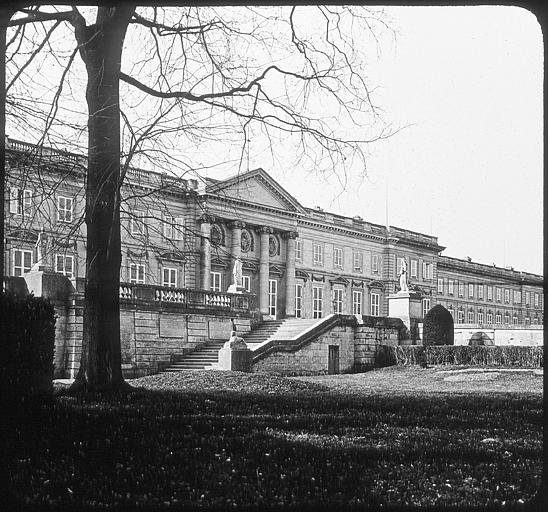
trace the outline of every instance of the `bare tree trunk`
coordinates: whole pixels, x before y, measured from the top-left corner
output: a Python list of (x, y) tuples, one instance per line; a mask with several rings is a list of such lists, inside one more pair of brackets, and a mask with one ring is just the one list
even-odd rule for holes
[(85, 303), (83, 322), (82, 354), (79, 371), (73, 389), (84, 388), (89, 391), (103, 391), (119, 389), (124, 383), (121, 368), (120, 320), (119, 307), (119, 286), (121, 255), (120, 216), (120, 133), (119, 78), (124, 37), (134, 8), (125, 6), (112, 8), (100, 7), (96, 24), (90, 26), (76, 25), (75, 35), (80, 47), (80, 52), (86, 66), (88, 77), (86, 96), (89, 111), (88, 130), (88, 164), (86, 188), (86, 209), (85, 220), (87, 231)]

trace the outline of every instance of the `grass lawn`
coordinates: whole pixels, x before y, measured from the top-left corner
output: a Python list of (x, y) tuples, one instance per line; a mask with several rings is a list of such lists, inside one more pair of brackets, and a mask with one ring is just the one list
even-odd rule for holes
[(419, 506), (490, 507), (496, 510), (529, 503), (539, 490), (542, 465), (542, 375), (528, 372), (478, 371), (453, 368), (405, 368), (391, 367), (360, 374), (316, 377), (284, 378), (270, 375), (208, 371), (152, 376), (130, 381), (136, 391), (124, 396), (99, 397), (59, 396), (19, 418), (11, 416), (6, 435), (2, 437), (9, 494), (4, 497), (35, 508), (134, 510), (141, 508), (223, 510), (293, 508), (297, 510), (372, 509), (411, 505)]

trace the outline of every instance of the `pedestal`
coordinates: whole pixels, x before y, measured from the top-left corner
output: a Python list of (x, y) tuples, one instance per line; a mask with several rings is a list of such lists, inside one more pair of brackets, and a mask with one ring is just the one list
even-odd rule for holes
[(251, 366), (252, 354), (242, 337), (237, 337), (234, 332), (233, 332), (230, 338), (219, 351), (218, 360), (218, 368), (221, 370), (226, 370), (247, 372), (251, 372)]
[(409, 332), (411, 329), (411, 318), (420, 318), (422, 313), (421, 308), (421, 300), (408, 291), (402, 292), (401, 291), (396, 294), (388, 296), (388, 316), (401, 319)]
[(23, 275), (29, 293), (33, 293), (35, 297), (43, 297), (53, 300), (66, 301), (70, 292), (72, 291), (72, 286), (69, 279), (65, 276), (59, 273), (54, 272), (46, 267), (45, 266), (34, 267), (28, 272)]

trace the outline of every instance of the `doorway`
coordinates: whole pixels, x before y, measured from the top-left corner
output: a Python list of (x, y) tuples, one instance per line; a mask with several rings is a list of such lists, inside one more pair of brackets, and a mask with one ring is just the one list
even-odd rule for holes
[(328, 374), (330, 375), (339, 374), (339, 345), (329, 345), (328, 350), (329, 350), (328, 355)]

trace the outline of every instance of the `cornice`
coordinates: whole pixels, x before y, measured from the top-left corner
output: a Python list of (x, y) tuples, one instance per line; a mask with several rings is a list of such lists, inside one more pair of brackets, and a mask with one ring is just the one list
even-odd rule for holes
[(208, 201), (208, 208), (211, 208), (215, 206), (215, 202), (231, 204), (236, 205), (240, 207), (272, 213), (286, 217), (297, 218), (301, 216), (302, 214), (298, 212), (279, 209), (269, 206), (233, 198), (220, 196), (209, 193), (198, 194), (197, 198), (202, 201)]

